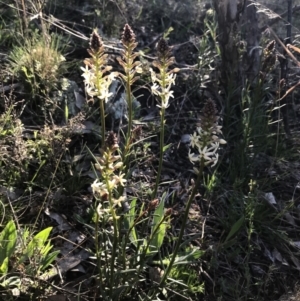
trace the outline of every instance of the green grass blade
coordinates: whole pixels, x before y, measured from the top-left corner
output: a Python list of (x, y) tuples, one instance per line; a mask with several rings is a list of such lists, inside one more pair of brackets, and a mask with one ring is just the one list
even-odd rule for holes
[(1, 263), (1, 266), (5, 259), (10, 257), (13, 253), (15, 249), (17, 237), (17, 233), (16, 228), (14, 221), (10, 220), (7, 224), (3, 230), (0, 234), (0, 265)]
[(232, 227), (227, 237), (226, 238), (225, 242), (226, 242), (231, 238), (240, 230), (243, 225), (245, 221), (245, 217), (243, 215)]

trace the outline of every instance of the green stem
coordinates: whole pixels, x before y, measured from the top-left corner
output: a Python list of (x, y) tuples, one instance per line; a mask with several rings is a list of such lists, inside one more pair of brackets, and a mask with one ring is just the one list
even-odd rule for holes
[(102, 139), (101, 144), (102, 148), (104, 146), (105, 136), (105, 115), (104, 100), (100, 99), (100, 103), (101, 117), (101, 133), (102, 137), (101, 137)]
[[(129, 47), (125, 53), (124, 63), (125, 63), (126, 84), (125, 88), (126, 94), (126, 98), (128, 109), (128, 126), (126, 136), (125, 146), (122, 155), (122, 160), (124, 168), (124, 173), (128, 178), (129, 162), (129, 156), (131, 145), (130, 146), (131, 140), (131, 133), (133, 116), (132, 107), (132, 102), (131, 81), (131, 75), (130, 73), (132, 65), (131, 59), (133, 49), (130, 48)], [(124, 191), (124, 187), (120, 186), (118, 190), (119, 194), (119, 196), (122, 196)]]
[(127, 99), (128, 109), (128, 128), (126, 137), (127, 143), (130, 143), (132, 124), (132, 118), (133, 120), (132, 111), (132, 97), (131, 90), (130, 79), (130, 75), (129, 71), (126, 75), (127, 79), (126, 86)]
[(125, 150), (124, 148), (123, 160), (125, 168), (125, 174), (127, 174), (128, 169), (129, 171), (128, 161), (130, 149), (131, 137), (132, 122), (133, 118), (132, 106), (132, 102), (131, 81), (131, 77), (130, 73), (132, 62), (131, 64), (132, 50), (129, 48), (126, 52), (125, 63), (127, 68), (126, 69), (126, 97), (128, 109), (128, 126), (126, 135)]
[[(164, 93), (162, 93), (161, 96), (161, 113), (160, 134), (160, 151), (159, 164), (155, 187), (153, 192), (152, 199), (155, 199), (157, 194), (158, 186), (160, 181), (162, 168), (163, 155), (164, 141), (164, 126), (165, 122), (164, 118), (165, 116), (166, 102), (166, 97)], [(166, 57), (162, 57), (161, 60), (160, 76), (161, 78), (161, 87), (162, 91), (165, 91), (167, 84), (166, 85), (167, 70), (168, 66)]]
[(166, 269), (162, 278), (160, 282), (160, 287), (164, 287), (163, 286), (171, 270), (177, 255), (186, 226), (187, 218), (188, 220), (189, 210), (197, 192), (201, 182), (203, 173), (204, 165), (204, 158), (201, 158), (199, 172), (195, 183), (191, 194), (188, 200), (185, 211), (182, 224), (181, 227), (177, 242), (169, 264)]
[[(126, 93), (126, 97), (128, 109), (128, 125), (124, 150), (122, 156), (122, 160), (126, 177), (128, 176), (129, 164), (129, 158), (131, 138), (132, 118), (132, 102), (131, 87), (130, 80), (131, 82), (130, 74), (130, 70), (131, 69), (127, 68), (128, 70), (126, 73), (126, 88), (125, 86)], [(131, 53), (129, 49), (127, 52), (126, 50), (126, 56), (125, 61), (128, 66), (130, 62)], [(123, 266), (125, 270), (126, 262), (126, 251), (127, 250), (123, 249)], [(124, 188), (121, 184), (118, 189), (118, 192), (119, 196), (122, 196), (124, 192)], [(124, 246), (125, 249), (127, 245), (127, 236), (126, 238), (126, 242)], [(116, 241), (114, 239), (114, 247), (115, 249), (117, 245), (115, 245)], [(128, 239), (131, 230), (131, 228), (128, 234)]]
[[(101, 119), (101, 139), (102, 139), (101, 143), (101, 147), (105, 146), (104, 145), (105, 137), (105, 113), (104, 100), (102, 99), (100, 99), (100, 103)], [(96, 87), (99, 92), (101, 89), (101, 82), (103, 75), (101, 71), (99, 71), (100, 67), (101, 67), (99, 63), (100, 58), (97, 56), (95, 60), (96, 80)]]
[(161, 115), (160, 134), (160, 153), (158, 170), (156, 180), (155, 187), (152, 195), (152, 199), (155, 199), (157, 194), (158, 187), (160, 180), (162, 168), (163, 156), (164, 150), (163, 152), (164, 142), (164, 127), (165, 119), (164, 121), (165, 113), (165, 109), (163, 105), (161, 111)]
[(96, 214), (95, 233), (95, 240), (96, 254), (97, 264), (99, 275), (99, 288), (103, 299), (104, 298), (105, 300), (105, 293), (103, 289), (102, 288), (103, 281), (101, 265), (101, 255), (99, 241), (99, 215), (96, 207)]
[[(114, 230), (113, 237), (113, 244), (111, 260), (110, 273), (110, 295), (112, 298), (113, 289), (115, 280), (114, 277), (114, 269), (115, 263), (116, 251), (118, 244), (119, 233), (118, 228), (117, 216), (114, 208), (113, 197), (111, 188), (109, 184), (109, 181), (107, 177), (105, 177), (105, 180), (108, 191), (108, 195), (110, 211), (112, 215), (113, 221), (113, 226)], [(109, 153), (108, 157), (111, 157), (112, 153)]]

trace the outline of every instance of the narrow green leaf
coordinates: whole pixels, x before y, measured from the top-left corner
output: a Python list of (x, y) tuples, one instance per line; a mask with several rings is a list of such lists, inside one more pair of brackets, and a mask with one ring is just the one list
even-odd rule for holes
[(9, 258), (13, 253), (15, 249), (17, 237), (17, 233), (16, 228), (14, 221), (10, 220), (7, 224), (3, 230), (0, 234), (0, 264), (2, 264), (6, 258)]
[(41, 270), (43, 270), (47, 268), (57, 257), (57, 255), (61, 252), (58, 250), (56, 251), (55, 251), (46, 255), (41, 262)]
[(154, 213), (152, 226), (150, 240), (151, 238), (150, 246), (149, 250), (150, 249), (151, 253), (156, 252), (156, 254), (163, 243), (168, 223), (167, 220), (163, 221), (164, 217), (164, 199), (163, 197), (159, 205), (156, 209)]
[(48, 238), (50, 233), (52, 229), (52, 227), (49, 227), (41, 231), (31, 240), (26, 249), (25, 254), (29, 257), (33, 256), (35, 250), (38, 250), (36, 251), (40, 252)]
[(2, 274), (6, 275), (8, 271), (8, 265), (9, 261), (7, 256), (3, 261), (0, 267), (0, 275)]
[(203, 255), (205, 254), (205, 251), (197, 249), (195, 249), (191, 251), (191, 252), (183, 254), (178, 254), (181, 256), (177, 256), (174, 263), (174, 267), (176, 265), (186, 264), (190, 264), (198, 259)]
[(159, 223), (160, 223), (164, 216), (164, 202), (162, 199), (161, 201), (155, 210), (153, 216), (153, 218), (151, 231), (152, 235), (153, 233), (157, 227)]
[(69, 112), (67, 102), (65, 104), (65, 121), (68, 122), (69, 116)]
[(47, 245), (42, 248), (41, 250), (41, 254), (42, 256), (46, 256), (52, 248), (53, 246), (51, 245), (49, 239)]
[(137, 246), (138, 239), (135, 227), (133, 227), (135, 219), (136, 209), (136, 198), (132, 200), (130, 204), (130, 209), (128, 213), (126, 214), (125, 215), (124, 223), (127, 230), (128, 231), (130, 231), (129, 235), (130, 241), (134, 244), (132, 245)]
[(164, 152), (169, 148), (170, 148), (172, 144), (167, 144), (169, 145), (165, 145), (163, 148), (163, 152)]
[(231, 238), (240, 230), (243, 225), (245, 221), (245, 217), (243, 215), (232, 227), (228, 235), (225, 240), (226, 243), (230, 238)]
[[(176, 257), (174, 262), (173, 265), (183, 265), (190, 264), (194, 262), (198, 259), (203, 255), (205, 254), (205, 251), (198, 249), (194, 249), (190, 251), (188, 250), (181, 252)], [(166, 266), (170, 264), (170, 258), (172, 258), (173, 254), (171, 254), (167, 257), (169, 258), (165, 258), (162, 260), (156, 261), (152, 261), (153, 265), (154, 264), (160, 265), (161, 263), (165, 265)]]
[(133, 224), (135, 219), (136, 207), (136, 203), (137, 199), (136, 198), (132, 200), (130, 204), (130, 208), (129, 212), (125, 215), (125, 217), (128, 222), (129, 227), (131, 227)]

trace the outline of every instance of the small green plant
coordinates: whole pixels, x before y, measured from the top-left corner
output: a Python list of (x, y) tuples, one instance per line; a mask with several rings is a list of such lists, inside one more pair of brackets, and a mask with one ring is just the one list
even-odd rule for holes
[[(188, 293), (192, 295), (195, 294), (203, 294), (205, 289), (204, 288), (204, 283), (199, 283), (199, 276), (198, 276), (196, 271), (188, 265), (184, 265), (180, 264), (182, 265), (177, 265), (172, 268), (169, 276), (170, 278), (175, 280), (174, 283), (173, 286), (177, 286), (179, 287), (181, 291), (188, 291)], [(181, 286), (177, 284), (180, 283), (181, 283)], [(175, 281), (179, 281), (177, 283)]]
[(13, 221), (10, 221), (3, 230), (0, 234), (0, 239), (1, 243), (0, 248), (0, 264), (1, 262), (0, 270), (0, 274), (7, 274), (8, 270), (8, 266), (10, 257), (11, 257), (15, 250), (17, 238), (17, 234), (15, 225)]
[[(26, 147), (23, 143), (22, 135), (24, 128), (24, 126), (19, 118), (16, 113), (14, 106), (7, 103), (5, 106), (5, 112), (0, 115), (0, 143), (1, 147), (0, 154), (0, 164), (1, 172), (0, 170), (1, 185), (8, 187), (14, 187), (21, 184), (26, 178), (28, 171), (27, 172), (28, 162), (28, 157), (27, 159), (28, 152)], [(3, 101), (8, 101), (5, 97)]]
[[(52, 248), (49, 237), (52, 227), (47, 228), (41, 231), (32, 238), (30, 236), (28, 229), (17, 229), (14, 221), (9, 221), (0, 234), (0, 286), (10, 289), (16, 288), (21, 291), (27, 289), (25, 285), (22, 284), (22, 275), (28, 277), (33, 281), (37, 281), (38, 277), (53, 263), (60, 251), (50, 252)], [(9, 276), (13, 273), (17, 273), (19, 277)]]

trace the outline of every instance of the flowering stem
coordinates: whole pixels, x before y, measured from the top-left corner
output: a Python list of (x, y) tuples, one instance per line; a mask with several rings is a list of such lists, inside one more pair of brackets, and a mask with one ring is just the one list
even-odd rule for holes
[(101, 122), (101, 144), (103, 148), (105, 137), (105, 102), (107, 102), (109, 97), (112, 93), (109, 92), (109, 88), (115, 76), (113, 72), (107, 75), (104, 74), (111, 70), (111, 66), (106, 66), (107, 60), (107, 56), (104, 51), (104, 46), (101, 38), (95, 29), (91, 35), (90, 42), (90, 47), (87, 51), (91, 57), (84, 60), (85, 68), (80, 68), (85, 72), (81, 75), (83, 76), (87, 94), (92, 97), (96, 96), (100, 99)]
[(201, 182), (205, 163), (204, 158), (201, 158), (199, 172), (191, 194), (188, 200), (184, 214), (183, 219), (183, 220), (178, 238), (172, 257), (169, 264), (166, 269), (162, 278), (160, 282), (160, 287), (163, 287), (167, 277), (169, 274), (171, 270), (177, 255), (185, 229), (189, 213), (189, 210), (197, 192)]
[(120, 63), (124, 70), (125, 75), (121, 75), (125, 82), (126, 97), (128, 109), (128, 126), (127, 130), (126, 137), (125, 147), (123, 155), (123, 160), (125, 171), (126, 175), (129, 168), (129, 161), (128, 163), (131, 144), (131, 135), (133, 115), (132, 104), (132, 92), (131, 85), (136, 81), (137, 77), (135, 77), (136, 70), (134, 69), (140, 64), (136, 61), (135, 63), (134, 61), (137, 55), (133, 52), (137, 45), (135, 35), (131, 27), (127, 24), (125, 24), (123, 32), (121, 41), (123, 45), (124, 49), (122, 52), (122, 58), (118, 58), (119, 63)]

